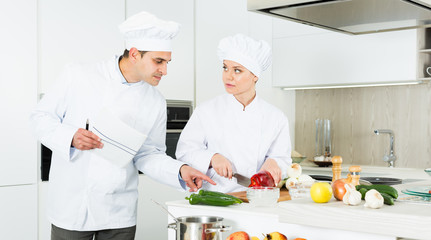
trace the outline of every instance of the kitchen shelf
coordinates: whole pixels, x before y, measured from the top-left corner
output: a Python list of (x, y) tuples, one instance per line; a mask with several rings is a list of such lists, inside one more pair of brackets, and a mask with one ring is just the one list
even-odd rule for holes
[(426, 68), (431, 67), (431, 28), (423, 28), (417, 30), (417, 76), (418, 80), (424, 80), (429, 81), (431, 80), (431, 76), (426, 72)]

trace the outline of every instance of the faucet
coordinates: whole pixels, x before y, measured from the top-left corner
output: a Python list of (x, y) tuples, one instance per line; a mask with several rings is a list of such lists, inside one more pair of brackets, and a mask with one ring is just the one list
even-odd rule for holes
[(390, 150), (389, 155), (384, 155), (383, 157), (383, 161), (388, 162), (388, 167), (394, 168), (394, 163), (396, 159), (396, 157), (394, 153), (394, 134), (392, 130), (386, 129), (376, 129), (378, 130), (374, 130), (374, 132), (376, 135), (383, 134), (389, 134), (390, 136)]

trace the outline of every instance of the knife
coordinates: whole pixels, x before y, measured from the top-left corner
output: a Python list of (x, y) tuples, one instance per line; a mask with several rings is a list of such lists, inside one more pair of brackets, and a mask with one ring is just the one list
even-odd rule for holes
[(233, 176), (234, 177), (237, 179), (237, 183), (240, 185), (247, 187), (251, 184), (251, 182), (250, 178), (247, 177), (237, 173), (234, 173)]

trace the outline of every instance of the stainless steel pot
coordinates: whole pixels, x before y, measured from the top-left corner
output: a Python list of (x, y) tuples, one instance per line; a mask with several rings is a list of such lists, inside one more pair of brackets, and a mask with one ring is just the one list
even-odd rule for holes
[(209, 216), (187, 216), (185, 217), (180, 217), (176, 218), (176, 222), (168, 224), (168, 228), (176, 230), (176, 239), (179, 240), (223, 240), (221, 232), (232, 230), (230, 226), (223, 226), (222, 222), (223, 218), (219, 217)]

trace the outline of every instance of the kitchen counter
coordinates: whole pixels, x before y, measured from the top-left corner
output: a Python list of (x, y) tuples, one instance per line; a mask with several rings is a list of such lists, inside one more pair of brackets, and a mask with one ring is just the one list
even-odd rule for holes
[[(189, 205), (187, 201), (176, 201), (167, 203), (169, 210), (174, 212), (175, 216), (205, 215), (209, 214), (225, 218), (224, 223), (233, 227), (232, 231), (246, 231), (252, 236), (263, 236), (260, 234), (278, 231), (286, 235), (289, 239), (299, 237), (322, 240), (345, 239), (394, 239), (398, 237), (414, 239), (431, 239), (431, 204), (421, 204), (415, 203), (397, 202), (392, 206), (385, 205), (379, 209), (371, 209), (363, 207), (364, 201), (358, 206), (349, 206), (333, 199), (329, 203), (319, 204), (313, 202), (310, 197), (306, 199), (297, 199), (278, 203), (278, 207), (266, 208), (253, 208), (247, 203), (226, 207), (197, 206)], [(411, 169), (368, 167), (362, 167), (363, 173), (373, 175), (382, 173), (386, 177), (396, 177), (404, 179), (414, 179), (416, 180), (407, 184), (393, 185), (399, 191), (410, 186), (431, 185), (431, 178), (420, 169)], [(315, 172), (329, 173), (332, 168), (303, 167), (304, 173)], [(169, 222), (174, 222), (171, 217)]]

